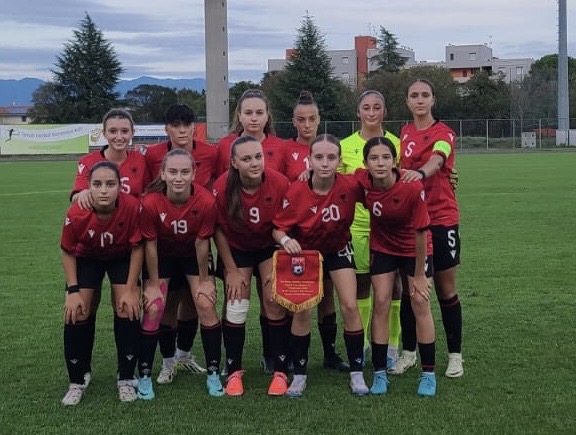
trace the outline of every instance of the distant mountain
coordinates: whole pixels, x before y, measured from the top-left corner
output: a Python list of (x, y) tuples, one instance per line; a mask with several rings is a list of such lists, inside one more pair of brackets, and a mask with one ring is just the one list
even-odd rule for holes
[[(43, 80), (32, 78), (23, 78), (25, 79), (15, 80), (10, 79), (4, 80), (0, 80), (0, 106), (19, 105), (32, 105), (32, 93), (40, 86), (45, 83)], [(145, 84), (157, 85), (172, 88), (181, 89), (188, 88), (199, 92), (207, 87), (205, 80), (201, 78), (187, 79), (160, 79), (153, 77), (143, 76), (138, 78), (129, 80), (121, 80), (115, 90), (120, 93), (122, 97), (129, 91), (140, 85)]]
[(18, 80), (0, 80), (0, 106), (19, 105), (31, 105), (32, 95), (35, 90), (45, 82), (35, 78), (25, 78)]

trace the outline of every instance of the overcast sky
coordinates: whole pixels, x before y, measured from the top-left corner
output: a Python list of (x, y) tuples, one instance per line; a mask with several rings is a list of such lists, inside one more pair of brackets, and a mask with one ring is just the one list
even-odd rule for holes
[[(414, 49), (417, 61), (444, 61), (446, 44), (491, 44), (494, 56), (502, 58), (530, 57), (537, 59), (544, 55), (557, 52), (558, 5), (556, 0), (364, 0), (348, 1), (326, 0), (228, 0), (229, 81), (250, 80), (258, 82), (266, 71), (268, 58), (284, 58), (285, 49), (293, 46), (296, 32), (307, 10), (324, 35), (328, 49), (353, 49), (353, 36), (370, 34), (383, 26), (396, 35), (399, 44)], [(0, 12), (0, 79), (16, 79), (34, 77), (49, 80), (56, 55), (62, 51), (64, 43), (71, 39), (86, 11), (112, 44), (126, 71), (122, 78), (134, 78), (144, 75), (166, 78), (204, 78), (204, 0), (164, 0), (153, 2), (138, 0), (23, 0), (3, 2)], [(576, 6), (568, 0), (568, 50), (570, 56), (576, 57), (576, 29)]]

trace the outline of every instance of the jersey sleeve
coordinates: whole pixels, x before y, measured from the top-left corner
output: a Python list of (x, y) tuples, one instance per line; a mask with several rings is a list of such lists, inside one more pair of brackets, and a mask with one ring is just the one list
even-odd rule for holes
[(70, 208), (66, 214), (64, 223), (62, 228), (61, 239), (60, 245), (62, 249), (68, 253), (72, 254), (75, 252), (77, 241), (77, 237), (74, 226), (72, 208)]
[(434, 143), (431, 151), (435, 154), (441, 155), (445, 161), (449, 158), (453, 151), (455, 142), (455, 134), (447, 128), (438, 133), (438, 136), (434, 139)]
[(77, 165), (77, 169), (71, 195), (75, 194), (75, 193), (83, 191), (89, 187), (89, 173), (90, 169), (87, 161), (86, 156), (79, 160)]
[(207, 239), (213, 236), (215, 229), (216, 217), (217, 213), (215, 199), (211, 198), (212, 199), (206, 207), (203, 215), (202, 222), (197, 235), (197, 239)]
[(156, 221), (155, 205), (153, 201), (153, 197), (149, 196), (143, 196), (142, 203), (139, 216), (139, 223), (141, 234), (143, 239), (148, 240), (156, 240), (158, 236), (158, 231)]
[(274, 227), (283, 232), (288, 233), (292, 227), (296, 226), (298, 222), (298, 203), (296, 199), (296, 185), (292, 185), (288, 190), (283, 200), (282, 207), (277, 213), (273, 221)]
[(420, 181), (414, 181), (412, 186), (413, 208), (413, 227), (417, 230), (423, 230), (429, 227), (430, 223), (430, 220), (427, 208), (424, 187)]

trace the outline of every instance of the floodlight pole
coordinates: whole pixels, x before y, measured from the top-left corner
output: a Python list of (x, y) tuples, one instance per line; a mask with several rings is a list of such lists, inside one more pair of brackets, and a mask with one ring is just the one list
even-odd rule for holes
[(559, 47), (558, 60), (558, 130), (562, 132), (566, 141), (566, 145), (569, 145), (569, 131), (570, 127), (569, 122), (569, 96), (568, 73), (567, 31), (567, 4), (566, 0), (558, 0), (559, 9), (558, 14), (558, 28)]
[(204, 0), (205, 17), (206, 87), (207, 136), (212, 142), (228, 134), (229, 120), (229, 98), (228, 75), (228, 48), (227, 25), (227, 0)]

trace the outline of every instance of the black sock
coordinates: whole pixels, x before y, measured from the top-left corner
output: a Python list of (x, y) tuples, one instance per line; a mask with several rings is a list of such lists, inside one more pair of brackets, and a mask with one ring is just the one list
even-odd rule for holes
[(418, 343), (418, 347), (420, 355), (422, 370), (425, 372), (433, 372), (435, 367), (435, 342), (430, 343), (422, 344), (424, 343)]
[(286, 316), (285, 318), (278, 320), (272, 320), (268, 319), (269, 331), (269, 337), (271, 349), (271, 354), (274, 359), (274, 371), (277, 372), (287, 373), (287, 361), (289, 350), (290, 322)]
[(416, 333), (416, 320), (412, 308), (410, 298), (403, 296), (401, 301), (400, 318), (401, 326), (402, 344), (403, 350), (410, 351), (416, 351), (417, 340)]
[(211, 326), (200, 325), (201, 336), (205, 357), (207, 371), (209, 375), (219, 372), (221, 357), (222, 333), (222, 324), (219, 322)]
[(177, 343), (178, 349), (186, 352), (190, 352), (192, 348), (193, 344), (198, 328), (198, 317), (188, 320), (178, 320), (177, 333)]
[(87, 320), (89, 327), (87, 331), (86, 341), (88, 342), (86, 344), (89, 349), (89, 354), (88, 352), (87, 360), (85, 366), (85, 372), (91, 372), (92, 370), (91, 365), (94, 346), (95, 341), (96, 319), (96, 315), (91, 315)]
[(242, 369), (242, 356), (245, 340), (245, 331), (246, 333), (245, 323), (241, 324), (233, 324), (225, 320), (222, 327), (224, 347), (226, 351), (226, 364), (228, 376), (229, 376), (235, 372)]
[(90, 322), (87, 320), (83, 321), (78, 321), (74, 324), (64, 324), (64, 354), (70, 383), (74, 383), (84, 385), (84, 375), (86, 372), (88, 358), (91, 352), (90, 346), (92, 342), (86, 338), (90, 333)]
[(176, 329), (164, 324), (160, 324), (159, 329), (158, 341), (161, 355), (165, 358), (171, 358), (175, 356), (176, 348)]
[(350, 368), (350, 372), (362, 371), (363, 367), (363, 355), (364, 335), (364, 331), (365, 330), (361, 329), (357, 331), (344, 331), (344, 341), (346, 346), (347, 354), (349, 361)]
[(153, 365), (158, 339), (159, 330), (149, 331), (141, 329), (140, 334), (140, 341), (138, 363), (139, 377), (147, 376), (151, 377)]
[(439, 300), (443, 324), (445, 329), (447, 345), (449, 353), (461, 353), (462, 333), (462, 316), (461, 305), (457, 294), (449, 299), (441, 299)]
[(259, 318), (262, 340), (262, 355), (266, 358), (270, 358), (272, 355), (268, 325), (268, 320), (266, 316), (260, 314)]
[(129, 380), (133, 379), (137, 361), (138, 343), (140, 332), (140, 323), (138, 319), (131, 320), (127, 318), (120, 318), (114, 315), (114, 333), (117, 352), (118, 370), (118, 380)]
[(379, 344), (372, 342), (371, 345), (372, 360), (373, 366), (375, 372), (382, 371), (386, 370), (387, 364), (387, 358), (388, 344)]
[(332, 313), (323, 317), (322, 321), (318, 323), (318, 328), (320, 335), (322, 343), (324, 355), (324, 359), (332, 359), (336, 354), (335, 347), (337, 334), (336, 313)]
[(307, 370), (308, 356), (311, 338), (310, 334), (303, 336), (298, 336), (290, 333), (290, 348), (294, 366), (294, 375), (305, 375)]

